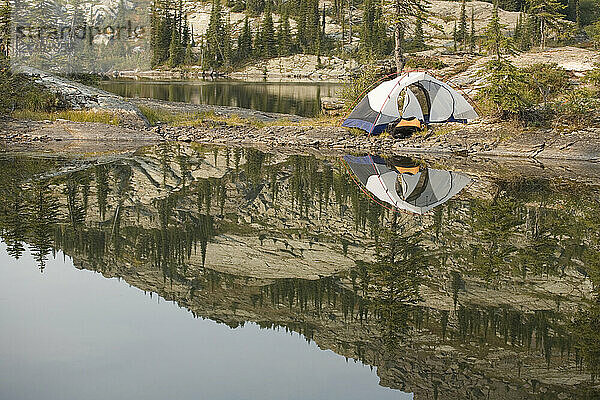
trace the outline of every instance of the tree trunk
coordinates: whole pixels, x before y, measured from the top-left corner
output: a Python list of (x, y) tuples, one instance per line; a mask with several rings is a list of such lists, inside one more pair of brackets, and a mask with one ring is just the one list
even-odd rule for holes
[(404, 35), (404, 30), (401, 22), (399, 19), (401, 15), (401, 11), (400, 0), (396, 0), (395, 3), (396, 18), (398, 18), (395, 25), (394, 37), (395, 41), (395, 52), (394, 50), (396, 66), (397, 74), (401, 74), (403, 70), (405, 64), (405, 60), (402, 47), (403, 43)]
[(396, 66), (397, 74), (401, 74), (403, 70), (405, 63), (405, 58), (403, 54), (402, 44), (403, 40), (403, 29), (400, 22), (396, 22), (395, 30), (394, 34), (395, 44), (395, 52), (394, 50)]
[(545, 31), (544, 20), (542, 19), (540, 19), (540, 30), (541, 40), (540, 47), (542, 51), (545, 49), (545, 41), (546, 43), (545, 35)]
[(348, 44), (352, 44), (352, 34), (353, 36), (352, 29), (352, 21), (353, 17), (352, 12), (352, 0), (350, 0), (348, 1), (349, 7), (349, 37)]

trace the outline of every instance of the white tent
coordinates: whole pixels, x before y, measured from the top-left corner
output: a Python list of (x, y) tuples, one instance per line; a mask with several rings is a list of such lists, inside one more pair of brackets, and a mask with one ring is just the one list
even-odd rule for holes
[[(416, 118), (425, 123), (438, 123), (454, 121), (465, 122), (479, 117), (476, 111), (462, 95), (447, 84), (424, 72), (409, 72), (391, 80), (384, 82), (368, 93), (354, 109), (342, 125), (349, 127), (356, 127), (371, 133), (377, 133), (385, 130), (388, 124), (404, 119)], [(400, 95), (404, 96), (402, 109), (398, 107)]]

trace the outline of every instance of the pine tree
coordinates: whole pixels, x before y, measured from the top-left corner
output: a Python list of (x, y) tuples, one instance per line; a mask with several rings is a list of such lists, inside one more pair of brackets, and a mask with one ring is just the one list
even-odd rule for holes
[(187, 47), (187, 46), (190, 42), (190, 29), (188, 24), (187, 15), (186, 13), (182, 22), (183, 23), (181, 37), (181, 43), (182, 47)]
[(518, 17), (517, 23), (515, 27), (513, 38), (516, 48), (520, 51), (527, 51), (530, 47), (531, 39), (527, 27), (526, 21), (524, 17), (523, 13), (520, 13)]
[(513, 39), (517, 45), (520, 43), (522, 34), (523, 34), (523, 28), (522, 13), (520, 13), (517, 19), (513, 33)]
[(321, 28), (320, 19), (319, 4), (319, 0), (306, 0), (309, 5), (307, 16), (307, 24), (309, 28), (309, 51), (314, 54), (319, 54), (320, 50), (321, 42)]
[(471, 10), (471, 23), (470, 44), (470, 51), (471, 53), (475, 53), (476, 34), (475, 27), (474, 7), (472, 7)]
[(505, 55), (512, 55), (517, 53), (517, 51), (512, 40), (503, 35), (502, 30), (506, 28), (505, 24), (501, 24), (498, 14), (498, 4), (496, 0), (494, 4), (493, 13), (489, 23), (485, 29), (485, 36), (483, 45), (489, 55), (495, 55), (497, 60), (500, 60)]
[(297, 39), (298, 46), (304, 53), (317, 54), (320, 47), (320, 43), (322, 27), (320, 21), (320, 14), (318, 6), (318, 0), (300, 0), (299, 11), (296, 17), (297, 29), (298, 30)]
[(452, 38), (453, 36), (453, 49), (456, 54), (457, 51), (457, 47), (458, 49), (457, 43), (458, 39), (457, 24), (456, 19), (454, 23), (453, 33)]
[(191, 41), (186, 45), (185, 54), (183, 62), (186, 65), (194, 65), (196, 62), (192, 49)]
[(394, 24), (394, 55), (397, 73), (401, 73), (405, 65), (404, 46), (404, 37), (409, 23), (420, 17), (423, 24), (427, 22), (428, 11), (427, 7), (429, 3), (427, 0), (393, 0), (393, 11), (392, 20)]
[(207, 66), (213, 68), (217, 68), (227, 64), (230, 60), (230, 39), (228, 31), (228, 28), (223, 20), (221, 8), (220, 0), (213, 0), (209, 24), (206, 34), (206, 40), (203, 63)]
[(222, 40), (223, 46), (224, 61), (224, 65), (229, 66), (231, 63), (233, 55), (232, 48), (232, 30), (229, 13), (228, 13), (225, 21)]
[(262, 34), (260, 29), (260, 25), (259, 25), (255, 34), (254, 38), (253, 51), (253, 55), (256, 57), (261, 57), (264, 51), (263, 52), (263, 47)]
[(466, 1), (462, 0), (461, 5), (461, 9), (458, 30), (456, 36), (456, 40), (460, 43), (463, 50), (466, 49), (467, 33), (467, 29), (466, 6)]
[(361, 36), (361, 40), (360, 47), (364, 57), (367, 59), (378, 56), (378, 52), (380, 39), (378, 36), (379, 30), (377, 26), (379, 22), (376, 3), (376, 0), (365, 0), (364, 7), (361, 30), (360, 32)]
[(275, 34), (270, 4), (266, 10), (262, 23), (261, 30), (262, 52), (261, 56), (269, 58), (276, 56), (277, 52)]
[(296, 15), (297, 37), (296, 35), (297, 42), (297, 46), (300, 50), (305, 51), (307, 42), (308, 42), (307, 36), (307, 32), (306, 21), (307, 15), (306, 0), (299, 0), (299, 8)]
[(248, 17), (246, 17), (244, 23), (242, 31), (238, 38), (237, 49), (237, 55), (236, 55), (238, 62), (243, 62), (248, 60), (252, 55), (252, 35), (249, 23)]
[(518, 116), (529, 104), (525, 95), (527, 88), (521, 72), (510, 61), (506, 56), (517, 54), (513, 41), (502, 34), (505, 25), (501, 24), (498, 15), (498, 5), (497, 0), (494, 4), (493, 13), (489, 23), (485, 30), (484, 47), (490, 55), (496, 56), (486, 64), (481, 73), (485, 76), (488, 84), (479, 92), (483, 99), (494, 109), (495, 113), (503, 117)]
[(293, 49), (293, 41), (290, 30), (289, 18), (287, 12), (284, 12), (281, 22), (280, 22), (277, 36), (278, 48), (278, 56), (287, 56), (291, 54)]
[(158, 11), (156, 5), (156, 1), (154, 1), (151, 7), (150, 18), (150, 30), (151, 28), (150, 37), (150, 41), (152, 52), (151, 62), (151, 66), (154, 67), (159, 64), (158, 59), (159, 55), (158, 44), (158, 34), (160, 27), (160, 20), (158, 15)]
[(414, 44), (415, 49), (419, 50), (423, 50), (425, 47), (424, 36), (422, 20), (421, 16), (418, 16), (415, 23)]
[(169, 55), (168, 64), (171, 68), (179, 66), (183, 60), (182, 48), (178, 31), (175, 24), (174, 28), (171, 31), (171, 39), (169, 49)]
[(549, 31), (558, 32), (563, 25), (561, 19), (565, 16), (560, 12), (566, 7), (557, 0), (528, 0), (528, 4), (529, 6), (528, 11), (539, 27), (540, 41), (540, 48), (543, 50), (546, 46), (547, 36)]
[(0, 58), (4, 57), (8, 58), (10, 50), (11, 21), (11, 6), (8, 0), (1, 0), (0, 3)]
[(265, 7), (265, 0), (247, 0), (246, 5), (246, 9), (253, 15), (259, 15), (264, 11)]
[(155, 0), (152, 6), (151, 13), (151, 34), (150, 41), (152, 49), (151, 65), (154, 67), (162, 64), (169, 60), (170, 56), (170, 51), (173, 31), (177, 26), (175, 15), (171, 15), (170, 4), (168, 1)]

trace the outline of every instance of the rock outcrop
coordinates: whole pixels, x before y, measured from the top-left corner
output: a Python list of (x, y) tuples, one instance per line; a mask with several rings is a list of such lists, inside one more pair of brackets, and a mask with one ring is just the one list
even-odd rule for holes
[(142, 128), (150, 126), (147, 119), (137, 106), (121, 97), (103, 90), (95, 88), (52, 74), (34, 68), (22, 66), (16, 69), (16, 72), (24, 74), (33, 78), (35, 82), (45, 87), (49, 90), (59, 95), (69, 108), (112, 112), (118, 116), (123, 125), (138, 128)]

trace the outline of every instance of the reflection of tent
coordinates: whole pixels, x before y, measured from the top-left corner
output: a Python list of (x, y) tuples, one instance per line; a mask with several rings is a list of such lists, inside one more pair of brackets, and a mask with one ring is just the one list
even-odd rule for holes
[[(343, 157), (362, 185), (377, 198), (398, 208), (415, 213), (422, 214), (447, 201), (461, 191), (472, 180), (467, 176), (462, 174), (449, 171), (427, 168), (414, 174), (408, 173), (399, 173), (387, 167), (385, 160), (375, 156), (369, 156), (357, 157), (348, 155)], [(397, 181), (401, 194), (396, 190)]]
[[(366, 95), (358, 104), (342, 125), (348, 127), (356, 127), (371, 133), (379, 133), (385, 130), (388, 124), (403, 120), (416, 119), (425, 123), (464, 122), (479, 117), (474, 109), (462, 95), (445, 83), (423, 72), (410, 72), (391, 80), (382, 83)], [(400, 109), (399, 98), (402, 93), (402, 109)]]

